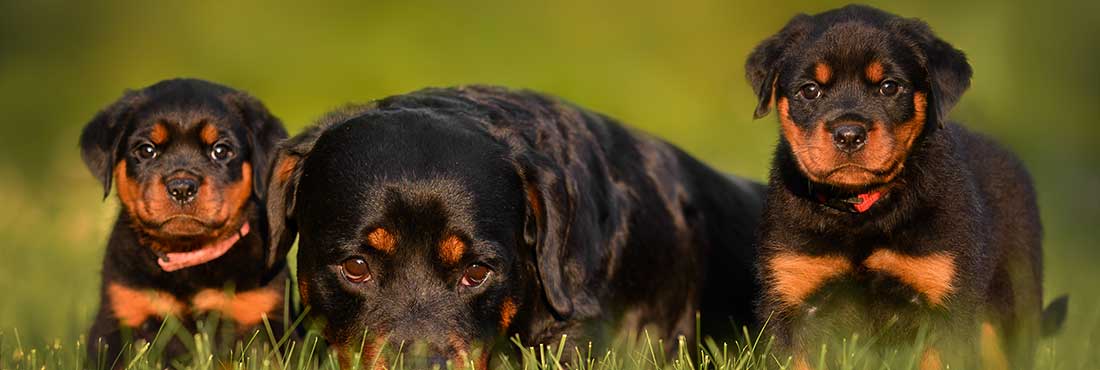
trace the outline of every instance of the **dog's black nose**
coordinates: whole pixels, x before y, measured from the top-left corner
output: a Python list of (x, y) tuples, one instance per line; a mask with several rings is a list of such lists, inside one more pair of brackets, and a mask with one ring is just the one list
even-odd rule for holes
[(174, 200), (179, 203), (186, 203), (193, 200), (198, 190), (199, 185), (197, 181), (189, 178), (176, 178), (168, 180), (165, 184), (168, 194)]
[(857, 151), (863, 147), (867, 139), (867, 133), (865, 127), (858, 125), (845, 125), (837, 127), (833, 131), (833, 137), (835, 146), (840, 150), (851, 153)]

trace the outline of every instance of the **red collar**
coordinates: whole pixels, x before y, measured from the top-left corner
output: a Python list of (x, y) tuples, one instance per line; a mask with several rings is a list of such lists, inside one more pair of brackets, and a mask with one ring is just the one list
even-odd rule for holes
[(170, 272), (206, 263), (215, 259), (225, 254), (239, 239), (250, 232), (249, 223), (245, 222), (241, 227), (238, 233), (235, 233), (226, 238), (216, 241), (211, 244), (205, 245), (198, 249), (190, 252), (167, 253), (159, 257), (157, 261), (161, 268), (166, 272)]
[(865, 193), (846, 198), (829, 198), (822, 194), (817, 194), (818, 200), (824, 205), (842, 211), (854, 213), (863, 213), (870, 209), (882, 196), (882, 191), (876, 191)]

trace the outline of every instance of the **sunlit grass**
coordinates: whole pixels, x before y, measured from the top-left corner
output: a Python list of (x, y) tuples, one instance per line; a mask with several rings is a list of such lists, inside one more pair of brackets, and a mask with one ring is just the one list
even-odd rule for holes
[[(174, 369), (178, 370), (223, 369), (246, 370), (340, 370), (341, 366), (335, 351), (327, 347), (316, 331), (299, 330), (306, 334), (276, 337), (269, 323), (265, 321), (265, 327), (231, 343), (219, 343), (216, 339), (217, 317), (200, 322), (195, 334), (183, 329), (173, 320), (167, 320), (152, 342), (128, 342), (118, 358), (91, 363), (86, 354), (87, 343), (83, 337), (67, 341), (56, 340), (45, 346), (30, 346), (23, 342), (18, 330), (0, 331), (0, 369), (23, 370), (73, 369)], [(493, 370), (615, 370), (638, 369), (685, 370), (794, 369), (792, 358), (774, 352), (771, 339), (743, 328), (740, 337), (723, 340), (700, 338), (691, 343), (683, 337), (673, 339), (673, 351), (666, 351), (666, 339), (651, 337), (647, 331), (612, 339), (607, 347), (585, 342), (583, 346), (569, 347), (565, 335), (556, 343), (527, 345), (518, 337), (512, 337), (506, 349), (494, 351)], [(875, 336), (840, 338), (821, 347), (808, 361), (818, 369), (859, 370), (897, 370), (918, 369), (924, 334), (911, 345), (883, 349), (875, 344)], [(363, 362), (359, 354), (353, 355), (351, 369), (462, 369), (475, 367), (473, 360), (463, 364), (448, 361), (445, 366), (426, 364), (423, 347), (413, 343), (387, 343), (380, 351), (385, 354)], [(1037, 369), (1091, 369), (1096, 367), (1075, 358), (1067, 358), (1056, 350), (1056, 340), (1044, 340), (1040, 346)], [(162, 353), (166, 342), (173, 339), (184, 342), (189, 354), (175, 359), (165, 358)], [(302, 324), (302, 317), (287, 327), (293, 328)]]

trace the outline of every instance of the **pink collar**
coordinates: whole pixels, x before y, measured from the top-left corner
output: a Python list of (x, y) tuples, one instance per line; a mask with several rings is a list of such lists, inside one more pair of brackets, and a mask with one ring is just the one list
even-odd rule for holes
[(817, 194), (818, 200), (824, 205), (842, 211), (854, 213), (863, 213), (870, 209), (883, 195), (882, 191), (869, 192), (871, 193), (858, 194), (854, 196), (846, 198), (830, 198), (822, 194)]
[(161, 256), (157, 261), (161, 268), (166, 272), (170, 272), (206, 263), (215, 259), (225, 254), (239, 239), (250, 232), (249, 223), (245, 222), (241, 227), (238, 233), (233, 234), (226, 238), (204, 246), (199, 249), (190, 252), (168, 253)]

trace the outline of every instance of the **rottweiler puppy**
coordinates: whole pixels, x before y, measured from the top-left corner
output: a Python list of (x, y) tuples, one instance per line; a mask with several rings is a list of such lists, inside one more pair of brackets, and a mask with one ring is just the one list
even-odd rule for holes
[[(285, 270), (283, 252), (268, 249), (265, 210), (261, 199), (265, 189), (271, 155), (277, 143), (288, 136), (281, 123), (258, 100), (242, 92), (210, 82), (191, 79), (166, 80), (140, 90), (127, 92), (117, 101), (98, 113), (84, 128), (80, 141), (84, 163), (103, 185), (105, 199), (115, 183), (121, 208), (109, 239), (102, 269), (101, 303), (89, 336), (89, 352), (107, 365), (116, 359), (127, 339), (151, 341), (167, 316), (174, 316), (193, 331), (196, 318), (215, 311), (242, 333), (258, 326), (265, 314), (275, 328), (281, 328)], [(173, 356), (184, 351), (179, 342), (169, 346), (166, 354)]]
[(359, 357), (364, 365), (388, 363), (377, 358), (384, 345), (395, 348), (420, 342), (428, 365), (445, 363), (486, 368), (493, 345), (516, 335), (526, 343), (556, 344), (567, 333), (567, 346), (599, 338), (613, 330), (636, 331), (649, 326), (651, 336), (674, 342), (680, 334), (693, 339), (697, 310), (717, 328), (752, 323), (752, 298), (755, 294), (752, 241), (763, 199), (764, 185), (718, 173), (669, 144), (626, 128), (612, 119), (538, 93), (476, 86), (418, 91), (335, 112), (281, 146), (273, 170), (268, 202), (273, 242), (284, 248), (298, 235), (298, 274), (302, 300), (326, 322), (322, 335), (338, 350), (344, 366)]
[[(1032, 181), (1018, 158), (991, 140), (945, 119), (969, 84), (972, 71), (963, 53), (934, 35), (923, 21), (895, 16), (867, 6), (849, 6), (811, 16), (797, 15), (780, 32), (758, 45), (746, 61), (747, 76), (760, 101), (754, 116), (759, 119), (776, 106), (781, 126), (760, 234), (759, 277), (764, 290), (759, 312), (783, 348), (793, 354), (796, 368), (806, 369), (822, 342), (854, 333), (881, 336), (880, 343), (913, 343), (919, 332), (930, 335), (920, 361), (921, 369), (938, 369), (949, 363), (956, 368), (975, 368), (979, 360), (985, 367), (1029, 367), (1042, 324), (1042, 273), (1041, 226)], [(1048, 327), (1056, 327), (1065, 313), (1064, 299), (1048, 312)]]

